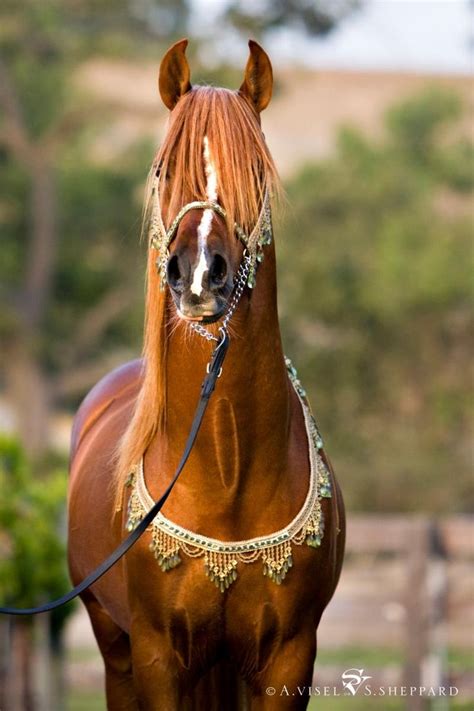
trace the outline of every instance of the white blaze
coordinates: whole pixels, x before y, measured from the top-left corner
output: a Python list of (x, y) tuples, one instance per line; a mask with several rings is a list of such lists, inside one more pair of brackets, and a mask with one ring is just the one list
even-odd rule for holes
[[(190, 288), (192, 293), (199, 296), (202, 291), (202, 283), (204, 274), (208, 269), (206, 254), (207, 239), (210, 233), (213, 216), (213, 210), (207, 208), (203, 213), (198, 229), (198, 246), (199, 258), (194, 270), (192, 283)], [(213, 202), (217, 201), (217, 173), (211, 157), (210, 152), (208, 137), (204, 135), (203, 145), (203, 149), (205, 172), (207, 178), (206, 189), (206, 196), (208, 201)]]
[(205, 173), (207, 177), (206, 193), (209, 201), (213, 202), (217, 201), (217, 173), (211, 157), (208, 137), (205, 135), (203, 140), (204, 146), (204, 151)]
[[(194, 269), (193, 278), (190, 289), (192, 293), (199, 296), (202, 291), (202, 284), (204, 273), (208, 270), (208, 266), (206, 258), (206, 253), (204, 248), (201, 248), (200, 253), (199, 260), (197, 264)], [(211, 210), (204, 211), (211, 213), (211, 221), (212, 219), (212, 214)], [(198, 229), (198, 233), (201, 226), (201, 224)], [(204, 221), (204, 215), (203, 218)]]

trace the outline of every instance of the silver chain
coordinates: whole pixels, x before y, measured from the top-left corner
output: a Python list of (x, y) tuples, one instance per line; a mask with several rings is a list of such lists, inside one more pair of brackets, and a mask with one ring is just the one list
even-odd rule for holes
[[(252, 260), (250, 255), (245, 248), (242, 260), (236, 275), (234, 282), (233, 294), (223, 320), (222, 326), (218, 329), (226, 331), (228, 324), (234, 313), (240, 300), (248, 278)], [(200, 324), (193, 322), (190, 325), (193, 330), (208, 341), (213, 340), (219, 343), (220, 339), (214, 335), (210, 331)]]
[(250, 255), (245, 248), (243, 255), (241, 264), (235, 278), (233, 295), (223, 321), (222, 326), (225, 330), (234, 313), (240, 300), (248, 278), (252, 260)]
[(209, 341), (213, 340), (214, 341), (218, 342), (219, 338), (215, 336), (211, 333), (204, 327), (202, 325), (195, 322), (191, 322), (190, 325), (191, 329), (204, 338)]

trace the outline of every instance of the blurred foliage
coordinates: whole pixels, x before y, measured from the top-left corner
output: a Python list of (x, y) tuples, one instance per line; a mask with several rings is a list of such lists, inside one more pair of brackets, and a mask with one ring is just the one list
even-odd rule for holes
[[(0, 440), (0, 487), (2, 491), (0, 502), (0, 528), (2, 532), (0, 540), (0, 604), (10, 604), (20, 607), (35, 606), (60, 596), (69, 588), (66, 566), (65, 523), (65, 507), (67, 478), (64, 471), (55, 471), (39, 481), (28, 464), (20, 445), (14, 440), (2, 436)], [(73, 610), (70, 604), (55, 613), (63, 619)]]
[[(63, 367), (67, 369), (78, 361), (83, 363), (91, 353), (96, 357), (99, 350), (103, 358), (113, 350), (139, 338), (142, 330), (142, 320), (140, 314), (142, 289), (137, 283), (142, 281), (143, 266), (137, 240), (140, 233), (143, 186), (152, 150), (149, 145), (137, 146), (114, 165), (94, 164), (87, 155), (71, 146), (65, 148), (57, 158), (58, 230), (61, 238), (58, 242), (50, 303), (36, 345), (36, 353), (46, 369), (52, 373)], [(0, 180), (5, 190), (0, 208), (5, 207), (0, 216), (3, 258), (0, 263), (0, 279), (4, 292), (14, 294), (23, 278), (29, 241), (27, 226), (28, 218), (24, 208), (28, 195), (29, 177), (4, 155), (0, 157)], [(103, 331), (95, 338), (99, 301), (106, 303), (107, 294), (117, 294), (123, 290), (130, 295)], [(4, 338), (11, 336), (17, 326), (16, 300), (4, 298), (0, 315), (0, 332)], [(90, 320), (90, 339), (87, 338), (87, 322), (80, 329), (81, 317), (88, 315)], [(139, 305), (133, 316), (128, 308), (135, 303)]]
[[(466, 510), (472, 501), (468, 471), (469, 393), (465, 378), (469, 364), (471, 190), (473, 148), (461, 130), (463, 106), (458, 96), (432, 89), (393, 108), (386, 117), (384, 138), (373, 141), (351, 127), (340, 131), (337, 153), (330, 159), (306, 166), (288, 183), (289, 215), (280, 229), (280, 306), (286, 350), (298, 366), (338, 469), (350, 507), (366, 510)], [(140, 230), (142, 189), (153, 148), (142, 144), (115, 155), (113, 163), (94, 160), (93, 150), (99, 131), (114, 118), (112, 106), (79, 93), (71, 75), (84, 58), (107, 54), (134, 57), (160, 53), (190, 22), (188, 1), (174, 3), (91, 1), (26, 0), (20, 4), (7, 0), (0, 7), (0, 72), (6, 66), (9, 89), (3, 97), (10, 110), (7, 122), (0, 117), (0, 227), (2, 234), (0, 336), (7, 345), (17, 341), (16, 353), (28, 351), (33, 366), (38, 369), (48, 395), (45, 409), (73, 403), (110, 367), (138, 352), (142, 327), (143, 260), (136, 242)], [(55, 195), (48, 209), (56, 236), (49, 245), (50, 273), (45, 274), (41, 317), (32, 330), (22, 314), (29, 299), (24, 283), (34, 232), (34, 184), (42, 181), (41, 160), (52, 179)], [(283, 4), (261, 2), (260, 31), (279, 26)], [(9, 348), (0, 353), (3, 381), (9, 382)], [(295, 1), (284, 6), (297, 23), (297, 11), (310, 5)], [(251, 13), (249, 3), (229, 6)], [(313, 11), (324, 12), (325, 4), (312, 4)], [(17, 148), (20, 133), (28, 149)], [(19, 421), (27, 420), (29, 402)], [(32, 390), (31, 402), (40, 401)]]
[[(202, 39), (196, 32), (191, 0), (41, 0), (21, 0), (3, 0), (0, 9), (0, 49), (5, 59), (36, 55), (41, 60), (36, 70), (49, 72), (51, 79), (51, 88), (55, 85), (54, 68), (60, 60), (63, 66), (71, 65), (80, 58), (89, 58), (95, 54), (106, 54), (132, 58), (147, 56), (157, 59), (172, 42), (184, 36), (192, 36), (191, 55)], [(316, 35), (327, 34), (346, 16), (361, 4), (361, 0), (317, 0), (309, 3), (305, 0), (262, 0), (256, 3), (243, 0), (222, 1), (215, 23), (208, 25), (205, 32), (206, 44), (210, 45), (227, 30), (236, 31), (245, 41), (250, 36), (260, 38), (268, 31), (283, 26), (293, 27), (301, 32)], [(28, 80), (34, 84), (34, 74)]]
[[(120, 358), (120, 348), (126, 348), (131, 339), (137, 341), (143, 327), (139, 307), (133, 311), (133, 305), (141, 302), (142, 265), (136, 239), (140, 232), (143, 186), (154, 149), (149, 145), (141, 144), (115, 158), (114, 164), (97, 162), (90, 147), (113, 114), (113, 108), (99, 97), (93, 99), (79, 90), (73, 74), (84, 59), (109, 53), (137, 57), (156, 49), (161, 37), (167, 45), (172, 32), (181, 32), (189, 14), (186, 0), (174, 3), (122, 2), (80, 0), (67, 2), (26, 0), (20, 4), (8, 0), (0, 8), (0, 184), (0, 227), (2, 234), (0, 337), (9, 345), (0, 355), (3, 381), (10, 384), (19, 382), (11, 374), (18, 351), (24, 354), (24, 381), (42, 382), (49, 395), (45, 408), (78, 396)], [(24, 402), (12, 387), (10, 394), (20, 422), (23, 445), (33, 441)], [(31, 393), (35, 403), (42, 402), (39, 394)], [(36, 267), (31, 261), (32, 254), (39, 256)], [(44, 411), (42, 418), (46, 423), (50, 413)], [(35, 442), (35, 453), (41, 448), (41, 443)]]
[(304, 167), (287, 185), (291, 213), (279, 230), (284, 236), (279, 245), (280, 278), (279, 283), (280, 308), (286, 351), (294, 360), (309, 392), (329, 451), (335, 461), (348, 504), (352, 509), (385, 511), (424, 510), (443, 512), (469, 510), (473, 503), (469, 460), (470, 408), (469, 383), (472, 287), (471, 265), (473, 161), (473, 146), (459, 131), (462, 106), (458, 96), (433, 88), (394, 107), (386, 116), (384, 139), (373, 141), (351, 127), (340, 130), (337, 153), (330, 159)]
[(35, 54), (41, 61), (37, 68), (49, 72), (61, 61), (64, 68), (81, 58), (88, 58), (95, 53), (106, 53), (135, 56), (152, 51), (159, 52), (165, 45), (157, 47), (157, 43), (168, 44), (187, 31), (190, 13), (190, 0), (41, 0), (22, 0), (21, 4), (14, 0), (3, 0), (0, 9), (0, 47), (5, 58), (18, 60), (23, 54), (27, 58)]
[[(166, 47), (193, 27), (190, 0), (98, 0), (52, 0), (15, 2), (7, 0), (0, 6), (0, 126), (0, 226), (2, 238), (0, 335), (11, 345), (0, 354), (1, 374), (4, 382), (42, 382), (50, 397), (32, 396), (39, 407), (54, 406), (68, 398), (76, 398), (100, 376), (100, 359), (103, 373), (117, 361), (117, 351), (136, 341), (142, 328), (139, 308), (132, 308), (141, 301), (141, 263), (135, 240), (140, 230), (141, 190), (152, 154), (152, 146), (136, 146), (112, 164), (98, 164), (91, 149), (101, 129), (111, 120), (117, 107), (78, 88), (74, 73), (84, 60), (107, 56), (134, 59), (152, 56), (157, 60)], [(9, 393), (18, 410), (23, 444), (35, 455), (44, 440), (28, 419), (48, 421), (46, 411), (41, 418), (21, 404), (21, 392)], [(273, 10), (263, 22), (271, 25), (309, 13), (302, 3), (294, 2), (278, 9), (278, 21)], [(14, 377), (11, 371), (19, 351), (25, 355), (24, 377)], [(36, 271), (29, 255), (41, 255)], [(189, 53), (198, 53), (199, 37)], [(195, 76), (199, 81), (200, 67), (197, 61)], [(47, 196), (41, 183), (50, 185)], [(232, 12), (224, 20), (232, 25)]]
[(360, 0), (314, 0), (310, 3), (306, 0), (262, 0), (250, 2), (239, 0), (232, 0), (223, 11), (223, 18), (245, 36), (251, 35), (258, 38), (270, 31), (281, 27), (297, 29), (312, 36), (328, 34), (345, 16), (361, 5)]

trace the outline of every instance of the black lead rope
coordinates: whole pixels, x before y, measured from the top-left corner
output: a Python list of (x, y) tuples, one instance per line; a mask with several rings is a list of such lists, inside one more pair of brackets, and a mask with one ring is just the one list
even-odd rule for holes
[(209, 400), (215, 387), (217, 379), (221, 372), (222, 366), (230, 341), (227, 332), (221, 328), (222, 337), (219, 341), (212, 355), (208, 368), (208, 372), (202, 384), (200, 397), (182, 457), (172, 480), (161, 498), (155, 502), (149, 511), (137, 526), (109, 557), (92, 572), (80, 583), (67, 593), (55, 600), (37, 607), (21, 609), (8, 607), (0, 607), (0, 614), (19, 615), (31, 615), (51, 611), (67, 603), (79, 595), (96, 582), (114, 565), (119, 561), (128, 550), (133, 546), (146, 530), (165, 503), (171, 492), (188, 459), (194, 445)]

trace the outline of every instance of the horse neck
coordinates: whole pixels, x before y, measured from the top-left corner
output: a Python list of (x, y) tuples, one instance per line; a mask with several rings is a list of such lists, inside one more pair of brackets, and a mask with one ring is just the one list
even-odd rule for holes
[[(268, 471), (268, 486), (272, 486), (271, 477), (279, 478), (283, 471), (287, 456), (290, 398), (277, 314), (275, 254), (272, 246), (258, 272), (257, 285), (250, 295), (245, 292), (230, 324), (231, 342), (224, 364), (222, 377), (218, 380), (193, 451), (186, 479), (189, 485), (201, 486), (210, 472), (215, 472), (214, 486), (234, 494), (244, 480)], [(190, 428), (212, 346), (198, 335), (179, 328), (169, 337), (166, 365), (167, 412), (164, 436), (160, 435), (162, 453), (166, 452), (167, 469), (171, 470), (178, 460)]]

